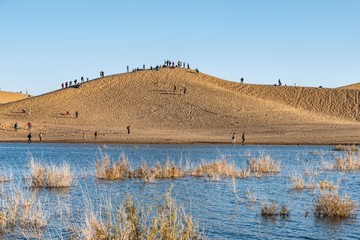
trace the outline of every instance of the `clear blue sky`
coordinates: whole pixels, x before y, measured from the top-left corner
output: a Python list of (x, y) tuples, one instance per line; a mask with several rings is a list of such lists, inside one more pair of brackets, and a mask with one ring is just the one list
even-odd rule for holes
[(104, 1), (84, 0), (0, 0), (0, 88), (4, 91), (27, 91), (31, 94), (37, 95), (57, 89), (62, 82), (78, 79), (82, 76), (92, 78), (98, 77), (101, 70), (108, 74), (125, 72), (127, 64), (131, 68), (161, 64), (164, 59), (188, 61), (191, 67), (211, 75), (229, 80), (238, 81), (243, 76), (246, 83), (273, 84), (280, 78), (283, 83), (290, 85), (336, 87), (360, 82), (360, 1), (355, 0), (196, 0), (163, 1), (159, 0)]

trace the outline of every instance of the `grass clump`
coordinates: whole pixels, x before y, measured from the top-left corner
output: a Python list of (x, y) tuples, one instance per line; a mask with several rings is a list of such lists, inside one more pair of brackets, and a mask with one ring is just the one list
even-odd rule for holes
[(272, 174), (277, 173), (280, 171), (280, 166), (279, 162), (272, 160), (269, 155), (265, 155), (264, 157), (261, 157), (257, 159), (254, 158), (249, 161), (248, 164), (250, 171), (253, 173), (261, 174), (272, 173)]
[(203, 239), (191, 217), (184, 213), (183, 209), (179, 207), (171, 196), (170, 191), (164, 195), (163, 199), (158, 205), (155, 211), (149, 211), (142, 207), (138, 207), (133, 201), (131, 197), (126, 198), (121, 206), (114, 211), (111, 206), (107, 206), (106, 210), (107, 214), (100, 214), (96, 215), (94, 212), (90, 212), (85, 219), (84, 225), (81, 230), (80, 239), (87, 239), (152, 239)]
[(221, 160), (214, 162), (210, 163), (202, 162), (202, 164), (198, 167), (192, 170), (190, 174), (192, 176), (199, 177), (203, 177), (214, 178), (215, 176), (224, 177), (235, 177), (239, 178), (241, 177), (245, 178), (250, 176), (250, 171), (246, 170), (240, 170), (236, 169), (235, 164), (231, 163), (229, 163), (225, 160)]
[(339, 189), (339, 186), (332, 183), (333, 182), (328, 182), (326, 179), (321, 181), (320, 180), (319, 185), (320, 189), (325, 190), (334, 191)]
[(351, 145), (343, 146), (345, 145), (337, 145), (333, 147), (332, 150), (335, 151), (340, 151), (355, 152), (359, 151), (359, 148), (357, 146), (353, 145), (349, 146)]
[(185, 174), (182, 169), (181, 167), (175, 165), (175, 163), (168, 160), (166, 160), (163, 164), (157, 163), (156, 166), (147, 168), (147, 164), (144, 160), (141, 165), (140, 168), (136, 171), (137, 173), (137, 177), (146, 181), (152, 181), (156, 179), (161, 179), (176, 178), (183, 177)]
[(315, 188), (315, 183), (310, 181), (306, 182), (303, 177), (302, 175), (295, 175), (291, 177), (292, 189), (295, 190), (313, 189)]
[(5, 233), (9, 230), (11, 231), (18, 230), (23, 232), (31, 230), (33, 233), (41, 231), (48, 223), (47, 218), (47, 214), (44, 209), (41, 203), (37, 198), (35, 193), (30, 194), (30, 193), (26, 191), (19, 188), (15, 188), (11, 187), (10, 191), (1, 192), (0, 197), (0, 232)]
[(334, 164), (333, 167), (334, 170), (343, 171), (351, 171), (360, 170), (360, 161), (359, 156), (352, 153), (348, 153), (343, 157), (339, 157), (336, 159)]
[(280, 209), (278, 212), (278, 208), (274, 202), (270, 203), (266, 201), (262, 206), (261, 211), (261, 216), (266, 217), (274, 217), (279, 216), (284, 217), (289, 216), (290, 212), (288, 208), (284, 205), (281, 205)]
[(68, 164), (64, 162), (61, 166), (58, 166), (51, 164), (47, 166), (43, 166), (41, 163), (37, 163), (33, 158), (29, 161), (30, 174), (25, 177), (26, 181), (28, 187), (34, 187), (57, 188), (67, 188), (71, 186), (73, 179), (73, 175)]
[(328, 217), (347, 218), (353, 215), (357, 209), (358, 208), (358, 204), (350, 199), (351, 198), (347, 196), (343, 198), (339, 196), (337, 192), (324, 192), (315, 200), (314, 207), (314, 212), (315, 216), (322, 217)]
[(111, 163), (110, 158), (109, 156), (105, 155), (105, 156), (101, 158), (102, 159), (96, 161), (96, 176), (98, 179), (115, 180), (128, 178), (130, 172), (128, 168), (128, 161), (126, 157), (125, 156), (121, 156), (120, 161), (115, 163)]

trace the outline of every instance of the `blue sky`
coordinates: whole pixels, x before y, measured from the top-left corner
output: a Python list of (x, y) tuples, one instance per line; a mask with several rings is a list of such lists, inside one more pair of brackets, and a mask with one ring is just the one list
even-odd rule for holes
[(36, 95), (48, 92), (59, 88), (62, 82), (78, 79), (82, 76), (92, 78), (98, 77), (101, 70), (108, 74), (125, 72), (127, 64), (132, 68), (160, 64), (166, 59), (188, 61), (193, 69), (197, 67), (202, 72), (221, 78), (238, 82), (242, 76), (246, 83), (265, 84), (275, 84), (279, 78), (286, 85), (336, 87), (360, 82), (360, 0), (209, 0), (199, 1), (182, 0), (178, 1), (146, 0), (119, 1), (105, 0), (51, 0), (0, 0), (0, 88), (4, 91), (21, 91)]

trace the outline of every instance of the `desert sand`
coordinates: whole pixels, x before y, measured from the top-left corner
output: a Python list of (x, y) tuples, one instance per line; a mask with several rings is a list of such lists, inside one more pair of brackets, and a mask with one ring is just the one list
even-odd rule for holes
[[(233, 131), (237, 136), (236, 144), (241, 144), (241, 134), (245, 132), (245, 144), (356, 144), (360, 143), (359, 104), (360, 91), (356, 84), (342, 88), (335, 89), (286, 86), (260, 85), (233, 82), (221, 79), (188, 69), (178, 68), (162, 68), (158, 70), (146, 70), (107, 76), (83, 83), (81, 87), (61, 89), (38, 96), (17, 98), (16, 94), (0, 92), (0, 141), (10, 142), (15, 141), (27, 141), (27, 135), (31, 131), (34, 143), (39, 141), (38, 134), (43, 133), (43, 142), (83, 142), (116, 143), (222, 143), (230, 144)], [(13, 128), (14, 122), (18, 122), (19, 128), (16, 132)], [(29, 132), (26, 124), (32, 122), (32, 128)], [(97, 140), (94, 139), (94, 131), (98, 132)], [(126, 130), (130, 125), (130, 135)], [(75, 117), (76, 110), (79, 115)]]

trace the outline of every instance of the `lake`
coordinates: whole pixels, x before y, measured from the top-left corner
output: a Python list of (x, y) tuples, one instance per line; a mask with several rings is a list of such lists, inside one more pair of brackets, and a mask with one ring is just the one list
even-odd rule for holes
[[(122, 203), (125, 197), (130, 194), (136, 203), (147, 205), (156, 204), (161, 196), (171, 189), (171, 194), (176, 201), (196, 222), (206, 238), (211, 239), (347, 239), (360, 238), (358, 228), (360, 227), (358, 218), (354, 216), (346, 219), (323, 218), (315, 217), (312, 211), (315, 199), (321, 194), (319, 188), (297, 191), (292, 189), (291, 177), (300, 174), (305, 176), (304, 171), (311, 172), (311, 180), (315, 182), (326, 180), (339, 186), (339, 194), (342, 196), (349, 195), (355, 202), (360, 203), (359, 171), (345, 172), (324, 170), (324, 162), (334, 162), (337, 156), (343, 156), (344, 152), (332, 151), (332, 146), (259, 146), (225, 145), (130, 145), (112, 144), (102, 145), (92, 144), (0, 143), (0, 170), (3, 175), (12, 175), (12, 181), (1, 183), (3, 194), (15, 186), (25, 188), (24, 176), (29, 172), (28, 166), (30, 159), (45, 164), (52, 163), (57, 165), (67, 162), (75, 176), (75, 183), (68, 189), (25, 189), (36, 194), (46, 211), (48, 222), (40, 237), (49, 239), (70, 238), (71, 232), (68, 228), (69, 223), (74, 226), (80, 226), (84, 220), (84, 213), (89, 206), (89, 198), (94, 209), (108, 200), (114, 207)], [(149, 166), (169, 160), (180, 166), (196, 166), (203, 162), (211, 162), (222, 159), (235, 164), (237, 168), (244, 168), (250, 159), (267, 155), (280, 163), (280, 172), (277, 174), (237, 178), (234, 184), (231, 178), (213, 178), (187, 177), (175, 179), (158, 180), (150, 183), (137, 179), (109, 181), (98, 181), (95, 172), (95, 162), (104, 155), (108, 155), (112, 161), (117, 161), (124, 154), (133, 168), (139, 167), (144, 159)], [(289, 216), (265, 217), (261, 215), (261, 208), (265, 201), (285, 205), (290, 211)], [(23, 238), (25, 233), (8, 230), (2, 237), (11, 238)], [(232, 191), (235, 186), (237, 195)]]

